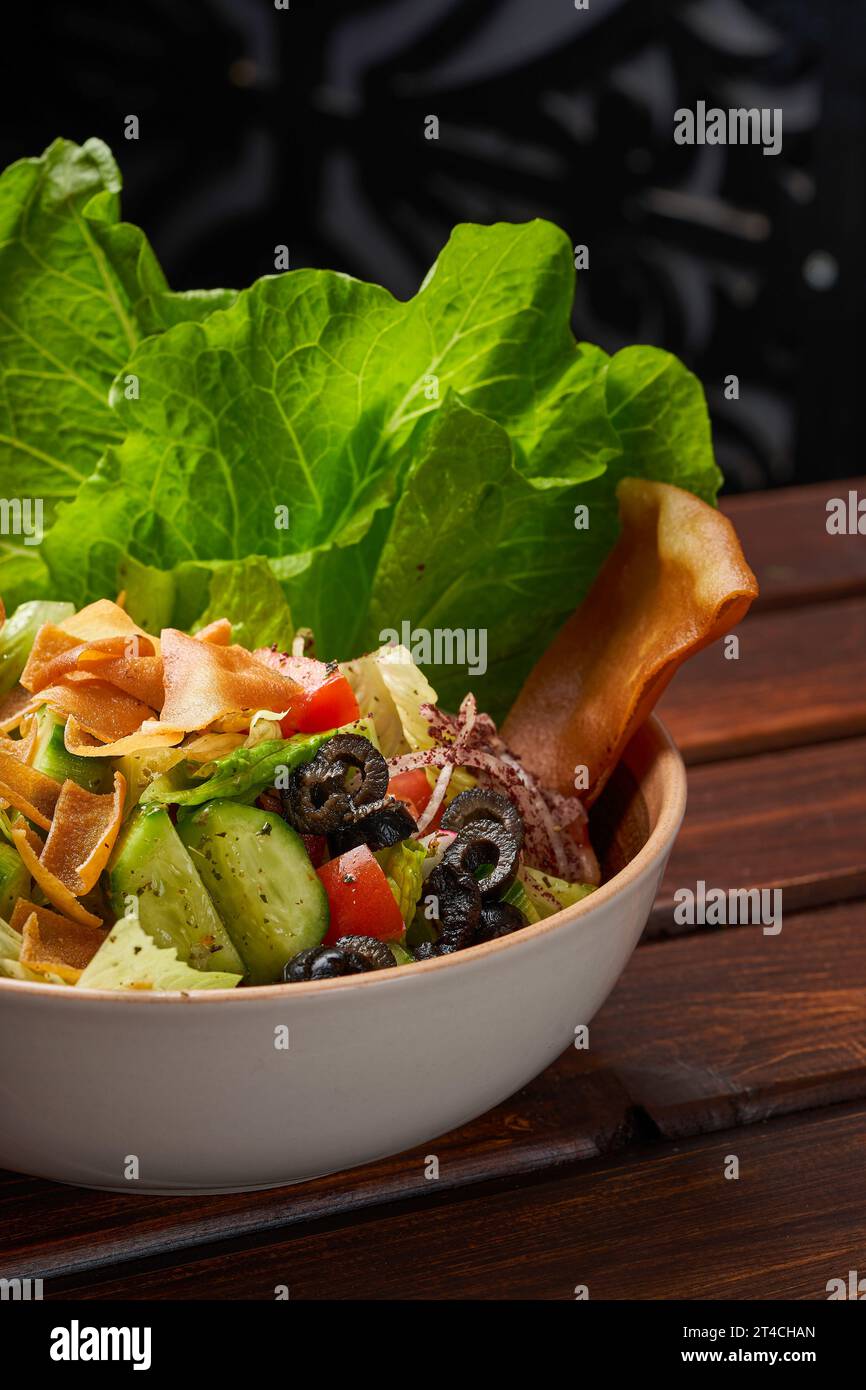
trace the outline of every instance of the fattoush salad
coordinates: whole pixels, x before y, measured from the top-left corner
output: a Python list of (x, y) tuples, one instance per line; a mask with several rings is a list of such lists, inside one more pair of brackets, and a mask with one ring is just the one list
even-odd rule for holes
[[(702, 385), (673, 354), (642, 344), (609, 353), (574, 336), (575, 258), (570, 236), (546, 220), (457, 226), (410, 299), (341, 272), (306, 267), (263, 276), (244, 289), (172, 290), (142, 229), (120, 219), (121, 172), (103, 142), (55, 140), (40, 157), (20, 159), (0, 174), (0, 596), (0, 987), (170, 991), (275, 986), (402, 969), (434, 970), (473, 951), (513, 950), (596, 889), (605, 876), (593, 850), (593, 809), (609, 776), (681, 661), (738, 622), (758, 590), (730, 524), (714, 505), (720, 482)], [(405, 630), (429, 638), (404, 650), (387, 636)]]
[(223, 617), (190, 634), (171, 627), (149, 634), (115, 600), (98, 600), (77, 611), (67, 603), (33, 601), (19, 606), (0, 630), (0, 972), (13, 980), (98, 989), (195, 990), (313, 981), (389, 969), (450, 955), (521, 931), (590, 895), (601, 880), (587, 813), (631, 737), (684, 657), (719, 634), (749, 605), (755, 586), (728, 522), (707, 505), (667, 484), (620, 483), (621, 536), (586, 599), (529, 677), (501, 733), (469, 692), (453, 715), (439, 707), (436, 693), (405, 647), (391, 644), (342, 664), (316, 659), (310, 633), (299, 632), (286, 652), (274, 645), (252, 650), (232, 640), (232, 623)]

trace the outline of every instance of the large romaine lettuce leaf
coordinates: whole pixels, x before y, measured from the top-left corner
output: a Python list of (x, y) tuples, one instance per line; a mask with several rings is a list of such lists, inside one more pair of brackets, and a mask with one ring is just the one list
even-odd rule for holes
[[(362, 643), (373, 644), (383, 629), (407, 618), (420, 630), (482, 630), (486, 635), (488, 670), (480, 675), (469, 675), (466, 666), (434, 666), (429, 673), (446, 707), (454, 707), (470, 686), (494, 717), (505, 713), (527, 671), (586, 592), (617, 533), (615, 486), (621, 475), (639, 475), (674, 483), (712, 500), (720, 477), (713, 460), (709, 424), (700, 384), (675, 357), (652, 348), (625, 349), (610, 360), (605, 377), (612, 418), (623, 432), (624, 456), (608, 464), (603, 475), (577, 484), (525, 478), (508, 431), (452, 394), (424, 432), (377, 563)], [(587, 506), (587, 528), (575, 526), (577, 506)]]
[[(0, 174), (0, 465), (0, 495), (40, 499), (44, 526), (49, 524), (59, 501), (73, 498), (107, 446), (122, 440), (125, 426), (109, 407), (109, 387), (143, 338), (183, 319), (200, 318), (234, 298), (231, 292), (172, 294), (142, 231), (119, 221), (120, 174), (108, 147), (94, 138), (79, 146), (59, 138), (40, 157), (20, 160)], [(40, 557), (17, 536), (4, 536), (0, 564), (0, 588), (8, 605), (47, 593), (50, 585)]]
[(215, 562), (210, 571), (207, 608), (198, 614), (197, 621), (201, 626), (224, 617), (232, 621), (232, 641), (250, 649), (275, 645), (282, 651), (289, 650), (294, 633), (291, 611), (280, 584), (264, 558), (254, 556), (242, 561)]
[[(116, 586), (118, 564), (127, 550), (139, 562), (170, 569), (192, 560), (230, 559), (256, 553), (278, 560), (294, 611), (296, 594), (305, 609), (322, 588), (321, 569), (329, 572), (331, 594), (350, 577), (352, 602), (316, 604), (316, 633), (327, 654), (345, 655), (362, 623), (377, 546), (362, 546), (377, 511), (391, 504), (411, 456), (407, 444), (421, 418), (436, 411), (452, 387), (511, 430), (527, 472), (538, 478), (590, 479), (620, 448), (604, 400), (605, 354), (576, 345), (568, 328), (574, 276), (569, 239), (548, 222), (457, 228), (416, 297), (403, 304), (382, 289), (331, 272), (302, 270), (260, 280), (227, 310), (143, 341), (128, 364), (140, 382), (140, 398), (129, 400), (118, 382), (111, 395), (116, 417), (127, 437), (112, 447), (45, 542), (49, 564), (62, 589), (82, 600)], [(289, 508), (287, 524), (278, 526), (279, 508)]]

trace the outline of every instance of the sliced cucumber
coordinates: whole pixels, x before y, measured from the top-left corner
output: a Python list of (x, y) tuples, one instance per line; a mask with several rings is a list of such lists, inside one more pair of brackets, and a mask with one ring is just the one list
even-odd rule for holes
[(140, 925), (160, 947), (175, 947), (179, 958), (199, 970), (226, 971), (243, 975), (243, 964), (166, 810), (156, 809), (148, 812), (136, 812), (127, 824), (109, 867), (109, 877), (112, 905), (117, 916), (123, 916), (126, 896), (133, 895), (138, 898)]
[(262, 984), (279, 980), (285, 963), (302, 950), (320, 944), (328, 926), (327, 898), (299, 836), (277, 815), (255, 807), (220, 798), (182, 816), (177, 828), (246, 967), (249, 983)]
[(68, 778), (89, 792), (102, 793), (110, 791), (113, 785), (113, 769), (108, 766), (109, 759), (77, 757), (66, 749), (64, 739), (65, 726), (46, 706), (37, 713), (38, 728), (33, 760), (33, 767), (62, 784)]
[(29, 898), (31, 886), (31, 877), (15, 847), (4, 842), (0, 842), (0, 919), (8, 922), (18, 897)]

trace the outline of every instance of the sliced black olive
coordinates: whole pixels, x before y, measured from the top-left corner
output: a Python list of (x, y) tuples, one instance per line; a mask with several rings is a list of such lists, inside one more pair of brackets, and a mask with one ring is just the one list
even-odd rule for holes
[[(321, 747), (311, 761), (295, 769), (283, 794), (284, 813), (295, 829), (307, 834), (331, 834), (357, 819), (359, 812), (381, 802), (387, 789), (389, 775), (386, 761), (368, 740), (358, 734), (336, 735)], [(354, 775), (354, 785), (348, 785), (349, 779)]]
[(344, 777), (346, 770), (356, 770), (360, 775), (360, 780), (348, 789), (353, 805), (357, 808), (379, 802), (385, 795), (389, 779), (389, 772), (386, 760), (370, 741), (358, 734), (337, 734), (320, 748), (316, 756), (326, 766), (339, 766)]
[(416, 832), (417, 825), (404, 803), (388, 796), (379, 804), (368, 809), (343, 825), (331, 835), (331, 849), (334, 854), (344, 853), (364, 843), (373, 850), (388, 848), (408, 838)]
[(318, 946), (304, 950), (287, 962), (283, 971), (283, 980), (288, 983), (310, 981), (361, 973), (366, 968), (361, 965), (356, 957), (348, 955), (344, 950), (333, 947)]
[(426, 941), (421, 943), (414, 948), (412, 953), (416, 961), (419, 961), (436, 958), (439, 953), (437, 943)]
[[(513, 879), (519, 866), (520, 844), (505, 825), (498, 821), (474, 817), (464, 826), (443, 856), (443, 864), (450, 865), (476, 878), (481, 895), (487, 897), (507, 886)], [(486, 872), (478, 876), (482, 866), (486, 866)]]
[(394, 967), (396, 963), (393, 953), (387, 943), (378, 938), (367, 936), (342, 936), (336, 943), (336, 948), (340, 949), (351, 959), (358, 963), (362, 971), (376, 970)]
[(520, 813), (507, 796), (492, 790), (477, 787), (459, 793), (447, 807), (441, 819), (441, 824), (444, 829), (460, 832), (468, 825), (479, 819), (496, 821), (507, 829), (520, 850), (523, 844), (524, 828)]
[(526, 919), (517, 907), (512, 904), (495, 900), (482, 904), (479, 924), (475, 937), (475, 943), (487, 942), (513, 933), (526, 925)]
[(439, 927), (438, 954), (446, 953), (446, 947), (450, 950), (460, 949), (471, 944), (480, 918), (481, 896), (478, 885), (473, 877), (456, 866), (442, 862), (433, 871), (426, 882), (422, 901), (426, 904), (435, 899), (436, 909), (435, 916), (431, 918)]

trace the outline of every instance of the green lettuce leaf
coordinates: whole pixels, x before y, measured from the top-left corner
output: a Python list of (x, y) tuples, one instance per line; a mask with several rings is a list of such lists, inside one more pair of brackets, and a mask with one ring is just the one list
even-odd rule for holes
[(141, 805), (174, 804), (184, 806), (197, 806), (216, 798), (226, 798), (238, 800), (253, 800), (266, 788), (272, 785), (280, 769), (291, 769), (312, 759), (323, 741), (333, 736), (333, 731), (320, 735), (300, 735), (288, 740), (266, 739), (249, 748), (242, 746), (212, 764), (209, 775), (184, 790), (173, 785), (170, 777), (160, 776), (150, 783), (141, 796)]
[[(284, 562), (281, 575), (298, 622), (313, 617), (323, 652), (345, 656), (361, 626), (380, 533), (370, 528), (378, 510), (391, 505), (410, 460), (409, 442), (420, 420), (437, 410), (452, 387), (512, 431), (526, 473), (543, 481), (587, 479), (601, 472), (620, 447), (605, 404), (604, 353), (574, 344), (569, 325), (574, 276), (569, 240), (548, 222), (457, 228), (416, 297), (402, 304), (381, 288), (329, 272), (303, 270), (260, 280), (228, 309), (143, 341), (128, 364), (141, 383), (139, 399), (128, 400), (118, 381), (111, 395), (116, 417), (127, 437), (108, 449), (94, 474), (45, 540), (49, 565), (61, 588), (81, 601), (114, 588), (123, 555), (165, 570), (196, 560), (237, 559), (253, 553)], [(323, 567), (328, 573), (326, 610), (318, 600)], [(351, 578), (352, 603), (333, 601)]]
[(524, 864), (519, 871), (519, 878), (529, 899), (537, 911), (541, 919), (555, 914), (559, 910), (575, 903), (595, 891), (595, 885), (579, 883), (571, 883)]
[(372, 718), (377, 733), (377, 745), (386, 758), (432, 744), (427, 721), (421, 713), (421, 704), (436, 704), (438, 696), (404, 646), (385, 646), (364, 656), (343, 664), (341, 670), (349, 681), (356, 696), (361, 714)]
[[(612, 356), (574, 339), (570, 326), (575, 279), (570, 239), (548, 221), (457, 227), (415, 296), (403, 303), (380, 287), (327, 271), (303, 270), (263, 278), (246, 291), (171, 292), (142, 231), (119, 221), (120, 176), (108, 148), (94, 139), (79, 147), (61, 139), (39, 159), (19, 161), (0, 177), (0, 493), (43, 499), (47, 532), (38, 555), (14, 535), (0, 542), (0, 589), (10, 606), (20, 597), (63, 597), (80, 604), (126, 589), (129, 610), (151, 632), (167, 625), (190, 629), (215, 616), (231, 616), (240, 641), (287, 646), (293, 623), (314, 629), (320, 657), (339, 660), (382, 643), (382, 631), (409, 627), (486, 635), (485, 669), (436, 657), (424, 667), (446, 705), (455, 705), (470, 685), (496, 716), (504, 712), (535, 657), (586, 591), (616, 534), (615, 485), (626, 473), (671, 481), (711, 501), (719, 483), (701, 386), (676, 359), (653, 348), (630, 348)], [(588, 508), (589, 528), (574, 527), (577, 507)]]
[(519, 878), (515, 878), (502, 896), (503, 901), (513, 905), (522, 913), (528, 924), (533, 924), (541, 919), (543, 915), (552, 915), (554, 909), (550, 906), (545, 913), (540, 912), (538, 908), (531, 898)]
[(24, 668), (31, 648), (39, 628), (46, 623), (58, 624), (71, 615), (75, 610), (70, 603), (32, 600), (19, 605), (0, 629), (0, 695), (5, 695), (15, 686)]
[(384, 871), (404, 921), (408, 925), (413, 919), (416, 906), (421, 896), (423, 881), (422, 867), (426, 858), (426, 848), (414, 840), (409, 839), (375, 853), (375, 857)]
[(368, 727), (367, 721), (358, 721), (340, 728), (313, 734), (298, 734), (289, 739), (265, 739), (250, 747), (242, 746), (205, 768), (207, 775), (187, 788), (179, 788), (172, 775), (156, 777), (146, 788), (141, 797), (141, 804), (175, 804), (186, 807), (200, 805), (217, 797), (251, 802), (266, 788), (275, 784), (276, 778), (313, 759), (321, 746), (339, 732), (357, 732), (367, 737)]
[[(106, 447), (123, 439), (124, 426), (109, 406), (110, 385), (144, 337), (184, 319), (198, 319), (234, 299), (230, 291), (172, 294), (143, 232), (119, 221), (120, 174), (107, 146), (93, 138), (81, 146), (59, 138), (40, 157), (19, 160), (0, 175), (0, 473), (0, 496), (39, 498), (47, 527), (61, 500), (74, 498), (82, 481), (89, 476)], [(23, 537), (4, 536), (0, 559), (0, 588), (8, 605), (49, 592), (42, 561), (23, 545)]]
[[(700, 384), (675, 357), (653, 348), (625, 349), (610, 360), (605, 376), (612, 418), (622, 431), (624, 455), (608, 464), (603, 475), (576, 483), (525, 478), (508, 432), (452, 393), (424, 432), (375, 570), (362, 645), (376, 645), (384, 629), (408, 619), (415, 628), (463, 635), (467, 654), (462, 661), (425, 668), (445, 707), (454, 708), (469, 688), (496, 719), (506, 712), (528, 670), (587, 591), (618, 532), (615, 485), (626, 474), (675, 483), (712, 500), (720, 477), (713, 461), (709, 424)], [(485, 662), (473, 661), (469, 632), (485, 635)], [(576, 528), (576, 508), (587, 506), (588, 527)]]
[(215, 563), (210, 572), (208, 605), (198, 616), (197, 623), (203, 626), (224, 616), (232, 621), (232, 641), (252, 650), (273, 645), (284, 651), (290, 648), (294, 632), (291, 612), (282, 589), (265, 558), (253, 556), (245, 560)]

